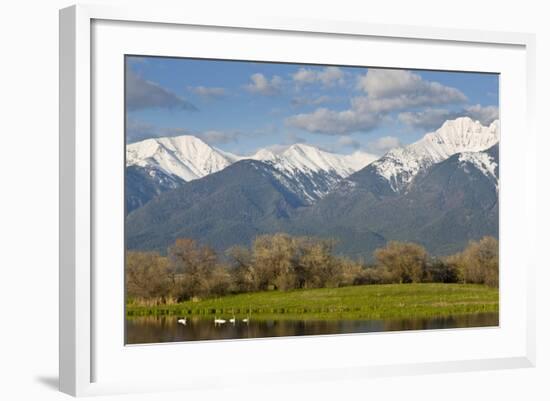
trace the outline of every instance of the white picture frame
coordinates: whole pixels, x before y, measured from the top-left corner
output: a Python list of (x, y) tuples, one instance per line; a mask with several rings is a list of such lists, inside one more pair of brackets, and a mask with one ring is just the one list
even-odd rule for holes
[[(521, 131), (523, 143), (536, 143), (533, 128), (534, 96), (534, 36), (529, 34), (367, 24), (363, 22), (300, 20), (246, 16), (238, 19), (186, 14), (185, 9), (168, 10), (152, 7), (113, 8), (106, 6), (79, 5), (60, 10), (60, 390), (74, 396), (174, 389), (200, 389), (212, 386), (231, 386), (231, 371), (253, 375), (256, 384), (278, 381), (338, 379), (344, 377), (358, 379), (379, 376), (535, 366), (534, 252), (528, 252), (534, 245), (529, 236), (534, 235), (536, 222), (535, 187), (535, 146), (520, 148), (506, 132)], [(107, 228), (106, 224), (118, 220), (119, 207), (113, 207), (115, 215), (105, 214), (103, 195), (118, 185), (120, 174), (111, 172), (122, 168), (118, 158), (123, 148), (122, 136), (111, 141), (93, 135), (101, 127), (105, 109), (122, 110), (119, 94), (108, 101), (105, 90), (116, 91), (121, 83), (107, 74), (112, 57), (120, 62), (120, 55), (126, 53), (138, 54), (146, 48), (146, 54), (175, 55), (177, 43), (167, 43), (156, 51), (151, 47), (168, 35), (187, 35), (190, 28), (205, 45), (225, 34), (234, 41), (246, 40), (247, 35), (261, 35), (275, 47), (287, 47), (284, 38), (329, 42), (338, 38), (345, 54), (347, 43), (371, 40), (385, 46), (437, 46), (441, 54), (475, 51), (481, 59), (461, 66), (467, 70), (499, 72), (506, 78), (501, 86), (503, 125), (502, 142), (501, 257), (516, 265), (517, 272), (503, 266), (501, 284), (501, 326), (497, 328), (366, 335), (324, 336), (305, 339), (265, 339), (127, 347), (111, 331), (118, 333), (123, 323), (115, 320), (123, 299), (122, 269), (112, 268), (113, 277), (107, 277), (101, 267), (109, 259), (120, 268), (120, 258), (101, 246), (103, 240), (120, 245), (120, 230)], [(150, 375), (150, 380), (142, 380), (131, 368), (143, 361), (149, 363), (181, 353), (182, 349), (195, 366), (183, 373)], [(431, 61), (384, 59), (382, 50), (377, 52), (380, 66), (448, 69), (453, 57), (435, 63)], [(202, 366), (198, 358), (206, 353), (223, 352), (240, 360), (236, 366)], [(459, 346), (454, 352), (438, 350), (439, 357), (425, 349), (426, 358), (420, 358), (421, 347), (450, 341), (469, 344), (479, 341), (478, 349), (468, 350)], [(361, 352), (337, 358), (342, 349), (372, 348), (369, 360), (361, 359)], [(285, 369), (285, 360), (276, 357), (283, 354), (300, 355), (291, 368)], [(251, 46), (241, 52), (243, 58), (255, 51), (256, 59), (269, 59), (269, 52), (262, 54)], [(373, 351), (390, 345), (399, 358)], [(520, 167), (514, 171), (507, 170), (506, 163), (513, 156)], [(417, 352), (400, 352), (405, 343), (414, 344)], [(511, 228), (528, 233), (524, 239), (514, 237)], [(516, 87), (518, 95), (512, 102), (505, 97)], [(327, 356), (321, 360), (316, 356), (322, 348)], [(195, 51), (205, 55), (211, 50), (207, 47)], [(110, 128), (120, 127), (120, 121), (112, 120)], [(106, 310), (106, 302), (114, 304), (112, 313)], [(263, 366), (261, 357), (270, 361), (271, 367)], [(256, 356), (238, 358), (243, 351)], [(519, 260), (521, 252), (532, 256)], [(286, 61), (292, 61), (294, 57), (289, 52)], [(502, 245), (512, 242), (518, 246), (508, 247)]]

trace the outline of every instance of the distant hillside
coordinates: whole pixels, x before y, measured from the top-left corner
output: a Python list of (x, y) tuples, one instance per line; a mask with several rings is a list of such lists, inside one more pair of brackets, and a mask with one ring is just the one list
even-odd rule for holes
[(162, 193), (178, 188), (183, 185), (185, 181), (176, 176), (170, 175), (158, 170), (146, 167), (132, 166), (128, 166), (125, 172), (125, 190), (126, 214), (144, 205), (152, 199)]
[(277, 171), (265, 163), (252, 160), (242, 160), (219, 172), (210, 175), (200, 180), (191, 181), (180, 188), (163, 194), (128, 215), (126, 224), (127, 242), (128, 249), (155, 249), (164, 250), (178, 237), (190, 237), (198, 239), (203, 243), (211, 245), (221, 251), (234, 244), (247, 243), (258, 234), (280, 230), (293, 211), (297, 208), (305, 205), (304, 201), (296, 194), (290, 191), (276, 177)]
[[(263, 153), (262, 160), (243, 159), (235, 161), (226, 167), (166, 191), (161, 191), (127, 216), (126, 226), (128, 249), (155, 249), (163, 251), (178, 237), (192, 237), (221, 251), (235, 244), (248, 245), (258, 234), (282, 231), (297, 235), (308, 235), (337, 240), (336, 251), (354, 258), (372, 260), (372, 251), (390, 240), (421, 242), (433, 255), (445, 255), (463, 249), (469, 240), (476, 240), (485, 235), (498, 236), (498, 190), (499, 186), (498, 121), (487, 128), (465, 117), (445, 123), (438, 131), (430, 133), (414, 144), (388, 152), (385, 156), (357, 171), (351, 161), (325, 154), (302, 145), (288, 148), (283, 154)], [(145, 184), (140, 193), (150, 194), (154, 192)]]
[[(498, 236), (498, 144), (484, 152), (460, 153), (432, 166), (416, 177), (404, 192), (382, 195), (376, 191), (376, 186), (362, 174), (358, 174), (359, 180), (355, 181), (355, 176), (351, 176), (340, 188), (311, 207), (296, 214), (294, 224), (312, 232), (331, 231), (335, 228), (345, 227), (350, 233), (356, 233), (366, 228), (386, 239), (418, 242), (423, 245), (432, 253), (439, 255), (449, 254), (463, 249), (470, 239), (478, 239), (485, 235)], [(352, 238), (346, 241), (341, 241), (337, 249), (343, 253), (352, 256), (368, 257), (378, 245), (362, 240), (359, 236), (349, 234)], [(481, 161), (490, 161), (489, 169)], [(370, 176), (372, 180), (378, 180), (377, 176)]]

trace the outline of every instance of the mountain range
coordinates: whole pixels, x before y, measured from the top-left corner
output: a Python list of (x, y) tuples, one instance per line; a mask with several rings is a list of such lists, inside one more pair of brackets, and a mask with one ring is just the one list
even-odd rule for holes
[[(178, 237), (192, 237), (221, 251), (233, 245), (247, 245), (258, 234), (282, 231), (298, 235), (309, 235), (337, 239), (337, 252), (351, 257), (371, 260), (373, 250), (392, 239), (420, 242), (432, 253), (442, 255), (460, 250), (469, 240), (498, 233), (498, 156), (499, 124), (497, 120), (487, 127), (467, 117), (446, 122), (437, 130), (408, 146), (391, 150), (380, 158), (360, 152), (350, 155), (340, 155), (324, 151), (310, 145), (296, 144), (279, 151), (264, 149), (248, 157), (234, 155), (211, 147), (195, 137), (158, 138), (128, 145), (126, 185), (127, 200), (126, 239), (128, 249), (155, 249), (163, 251)], [(132, 205), (127, 204), (131, 193)]]
[(374, 161), (377, 157), (368, 153), (358, 151), (350, 155), (342, 155), (328, 152), (307, 144), (296, 144), (277, 150), (267, 148), (258, 150), (255, 154), (248, 156), (235, 155), (210, 146), (197, 137), (186, 135), (166, 138), (153, 138), (127, 145), (126, 158), (127, 173), (126, 188), (126, 203), (127, 213), (143, 205), (159, 194), (179, 187), (184, 183), (199, 179), (224, 169), (234, 163), (244, 160), (254, 160), (261, 161), (273, 167), (278, 172), (280, 181), (290, 188), (306, 203), (311, 204), (331, 191), (339, 181)]

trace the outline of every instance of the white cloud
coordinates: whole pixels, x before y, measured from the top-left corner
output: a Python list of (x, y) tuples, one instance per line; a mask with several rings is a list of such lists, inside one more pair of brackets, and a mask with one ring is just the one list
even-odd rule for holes
[(129, 67), (126, 70), (126, 107), (131, 111), (143, 109), (156, 108), (179, 109), (194, 111), (198, 109), (193, 104), (183, 99), (176, 94), (162, 87), (154, 82), (146, 80), (139, 76)]
[(412, 91), (422, 85), (422, 78), (418, 75), (408, 71), (404, 70), (376, 69), (372, 68), (365, 74), (358, 77), (357, 85), (359, 89), (367, 93), (374, 98), (378, 98), (398, 96)]
[(336, 67), (327, 67), (318, 73), (318, 78), (321, 83), (326, 86), (331, 86), (335, 84), (344, 84), (344, 72), (340, 68)]
[(256, 73), (250, 76), (251, 83), (244, 86), (250, 92), (268, 96), (273, 95), (280, 93), (281, 88), (283, 81), (281, 77), (274, 75), (270, 80), (260, 73)]
[(439, 128), (445, 121), (455, 119), (459, 117), (466, 116), (481, 122), (484, 125), (489, 125), (495, 120), (499, 118), (499, 111), (497, 106), (482, 106), (478, 104), (469, 106), (457, 111), (453, 111), (445, 109), (440, 109), (428, 108), (424, 110), (412, 112), (403, 112), (398, 115), (399, 121), (408, 126), (413, 128), (422, 129), (428, 131)]
[(195, 87), (189, 87), (189, 90), (194, 93), (204, 98), (211, 99), (220, 98), (226, 95), (226, 91), (224, 88), (218, 87), (210, 87), (199, 86)]
[(466, 96), (459, 90), (455, 88), (442, 85), (439, 82), (423, 80), (421, 76), (410, 71), (404, 70), (376, 69), (369, 69), (365, 75), (358, 78), (358, 88), (367, 93), (371, 99), (378, 99), (399, 98), (404, 102), (412, 103), (413, 106), (423, 105), (427, 102), (431, 104), (446, 104), (463, 102), (467, 100)]
[[(462, 103), (467, 100), (466, 96), (456, 88), (448, 87), (436, 82), (422, 80), (421, 76), (405, 70), (391, 70), (369, 69), (367, 73), (358, 79), (358, 89), (367, 93), (362, 96), (357, 96), (351, 99), (349, 109), (341, 111), (320, 108), (311, 113), (305, 114), (300, 114), (287, 118), (286, 124), (315, 133), (343, 135), (355, 132), (366, 132), (375, 128), (391, 113), (413, 108)], [(310, 74), (303, 70), (302, 79), (312, 79)]]
[(472, 105), (465, 108), (466, 115), (470, 116), (473, 119), (480, 121), (482, 124), (487, 125), (491, 124), (494, 120), (499, 119), (499, 107), (491, 105), (483, 107), (479, 104), (475, 104), (477, 105)]
[(293, 74), (292, 73), (292, 77), (295, 82), (304, 83), (312, 83), (316, 82), (317, 72), (311, 69), (304, 68), (300, 68), (298, 71)]
[(126, 142), (131, 143), (150, 138), (165, 137), (171, 137), (185, 135), (192, 135), (197, 137), (212, 145), (219, 144), (224, 144), (238, 141), (240, 137), (245, 134), (238, 131), (225, 131), (211, 130), (198, 132), (179, 127), (161, 127), (142, 121), (132, 119), (128, 119), (126, 125)]
[(346, 81), (344, 80), (345, 72), (338, 67), (330, 66), (331, 67), (326, 67), (321, 70), (316, 70), (309, 68), (300, 68), (296, 73), (292, 74), (292, 78), (296, 83), (301, 84), (307, 84), (320, 83), (327, 87), (333, 86), (336, 84), (342, 84)]
[(389, 136), (384, 136), (372, 141), (367, 144), (367, 150), (372, 153), (376, 155), (382, 155), (386, 153), (390, 150), (394, 148), (400, 147), (402, 145), (400, 141), (397, 137)]
[(320, 108), (311, 113), (303, 113), (292, 116), (286, 119), (285, 123), (290, 126), (312, 132), (330, 135), (342, 135), (359, 131), (368, 131), (376, 127), (379, 123), (382, 117), (380, 114), (366, 112), (362, 98), (355, 98), (351, 100), (351, 108), (343, 111), (337, 111), (324, 108)]
[(305, 97), (307, 96), (296, 97), (292, 99), (292, 105), (295, 106), (321, 105), (323, 104), (330, 103), (332, 100), (329, 96), (325, 95), (321, 95), (323, 96), (313, 97)]
[(411, 112), (403, 112), (398, 115), (398, 120), (409, 127), (427, 130), (431, 130), (440, 127), (445, 120), (452, 119), (453, 112), (445, 109), (435, 109), (429, 108), (421, 111)]

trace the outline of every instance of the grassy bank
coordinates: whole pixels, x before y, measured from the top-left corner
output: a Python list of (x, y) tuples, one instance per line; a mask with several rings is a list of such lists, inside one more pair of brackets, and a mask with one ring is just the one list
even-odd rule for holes
[(129, 318), (138, 316), (167, 315), (206, 317), (218, 316), (227, 318), (233, 315), (240, 318), (250, 315), (253, 319), (299, 319), (303, 320), (332, 319), (383, 319), (406, 318), (423, 318), (498, 311), (498, 290), (481, 285), (428, 283), (430, 284), (407, 284), (371, 285), (305, 290), (297, 290), (285, 292), (273, 291), (240, 294), (194, 302), (190, 301), (177, 304), (153, 306), (127, 305), (126, 311)]

